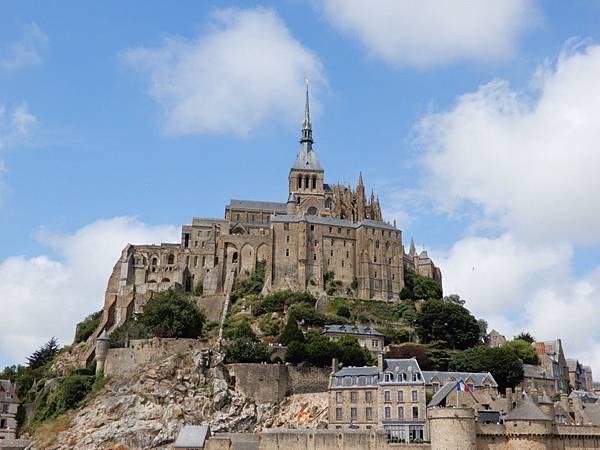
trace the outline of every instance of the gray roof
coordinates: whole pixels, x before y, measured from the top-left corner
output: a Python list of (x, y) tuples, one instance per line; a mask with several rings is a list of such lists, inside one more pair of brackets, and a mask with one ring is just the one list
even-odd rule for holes
[(334, 373), (334, 376), (338, 377), (366, 375), (367, 376), (378, 375), (378, 368), (374, 366), (368, 366), (364, 367), (345, 367)]
[(384, 372), (401, 372), (408, 373), (417, 372), (421, 372), (420, 368), (416, 359), (384, 359)]
[(295, 223), (303, 221), (310, 223), (320, 224), (353, 228), (359, 228), (362, 226), (367, 226), (377, 228), (388, 229), (394, 231), (399, 231), (396, 227), (385, 222), (378, 221), (367, 219), (357, 223), (346, 220), (336, 218), (315, 216), (280, 215), (272, 217), (272, 222), (288, 222)]
[(312, 150), (312, 145), (308, 142), (303, 142), (297, 155), (296, 160), (293, 166), (293, 169), (306, 170), (322, 171), (323, 170), (313, 149)]
[(432, 380), (435, 376), (442, 383), (452, 380), (453, 381), (461, 381), (466, 382), (470, 378), (473, 380), (476, 387), (480, 387), (484, 386), (484, 382), (487, 376), (491, 381), (491, 387), (498, 387), (497, 383), (490, 372), (482, 373), (458, 372), (427, 371), (422, 371), (423, 376), (427, 385), (432, 384)]
[(287, 203), (275, 202), (260, 201), (248, 200), (243, 200), (231, 199), (229, 205), (226, 207), (231, 209), (254, 210), (262, 210), (282, 212), (287, 212)]
[(433, 406), (437, 406), (454, 390), (456, 386), (456, 382), (448, 382), (434, 394), (428, 406), (429, 407)]
[(204, 448), (205, 442), (210, 435), (210, 429), (208, 425), (184, 425), (180, 431), (174, 444), (174, 448)]
[(525, 397), (521, 404), (507, 414), (505, 420), (508, 421), (551, 421), (552, 419), (546, 415), (527, 397)]
[(375, 329), (370, 327), (363, 327), (351, 325), (325, 325), (323, 333), (333, 333), (348, 334), (352, 335), (356, 334), (363, 335), (369, 335), (374, 336), (383, 337), (384, 335)]
[(599, 398), (594, 394), (592, 394), (582, 390), (572, 390), (570, 394), (569, 393), (569, 398), (575, 398), (579, 397), (586, 401), (596, 402)]
[(553, 377), (549, 375), (545, 369), (540, 366), (536, 365), (528, 364), (523, 364), (524, 377), (527, 378), (553, 379)]
[(570, 371), (575, 371), (577, 367), (579, 364), (578, 360), (569, 358), (567, 360), (566, 358), (567, 365)]
[(600, 426), (600, 403), (593, 404), (584, 404), (584, 411), (585, 415), (591, 424), (595, 426)]

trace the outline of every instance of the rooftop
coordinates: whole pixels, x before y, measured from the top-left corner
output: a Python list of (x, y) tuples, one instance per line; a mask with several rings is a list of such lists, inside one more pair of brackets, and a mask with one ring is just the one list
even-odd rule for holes
[(468, 379), (472, 379), (476, 387), (482, 387), (487, 379), (489, 380), (492, 387), (498, 387), (497, 383), (493, 377), (489, 372), (484, 373), (456, 372), (428, 371), (422, 371), (423, 376), (426, 384), (432, 384), (433, 378), (437, 378), (441, 384), (447, 381), (462, 381), (466, 383)]
[(546, 415), (527, 397), (525, 397), (522, 403), (512, 410), (507, 414), (505, 420), (508, 421), (551, 421), (552, 419)]
[(258, 210), (264, 210), (282, 212), (287, 212), (287, 203), (275, 202), (262, 201), (250, 200), (245, 200), (231, 199), (229, 205), (226, 205), (228, 209)]
[(325, 325), (323, 333), (328, 333), (326, 332), (335, 333), (348, 334), (352, 335), (356, 334), (361, 335), (369, 335), (374, 336), (383, 337), (384, 335), (375, 329), (370, 327), (364, 327), (349, 325)]
[(353, 222), (346, 220), (328, 217), (312, 216), (281, 215), (272, 217), (272, 222), (286, 222), (297, 223), (303, 221), (310, 223), (320, 224), (352, 228), (359, 228), (362, 226), (369, 226), (369, 227), (386, 229), (394, 231), (400, 231), (392, 225), (384, 222), (367, 219), (360, 222)]

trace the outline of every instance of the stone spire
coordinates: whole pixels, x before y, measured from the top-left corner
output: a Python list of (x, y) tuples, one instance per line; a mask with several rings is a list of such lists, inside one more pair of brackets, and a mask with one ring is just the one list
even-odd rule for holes
[(310, 119), (309, 96), (309, 80), (305, 77), (306, 91), (305, 108), (304, 119), (302, 125), (301, 136), (300, 143), (308, 143), (313, 144), (312, 133), (312, 129)]
[(409, 254), (412, 258), (413, 257), (416, 255), (416, 249), (413, 236), (412, 238), (411, 236), (411, 240)]

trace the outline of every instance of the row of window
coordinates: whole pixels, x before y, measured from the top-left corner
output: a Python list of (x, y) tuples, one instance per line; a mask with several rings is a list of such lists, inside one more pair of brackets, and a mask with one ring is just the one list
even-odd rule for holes
[[(373, 407), (365, 407), (364, 412), (364, 417), (365, 421), (369, 421), (373, 420)], [(342, 421), (346, 419), (344, 416), (344, 411), (342, 407), (336, 407), (336, 411), (335, 415), (336, 421)], [(405, 419), (405, 410), (404, 406), (398, 406), (396, 410), (396, 415), (395, 419)], [(350, 407), (349, 410), (349, 419), (354, 420), (358, 419), (358, 407)], [(384, 419), (388, 420), (392, 419), (392, 408), (387, 405), (384, 409)], [(419, 406), (412, 406), (411, 410), (412, 414), (412, 419), (419, 419)]]
[[(373, 391), (364, 391), (364, 398), (365, 402), (370, 403), (373, 401)], [(350, 391), (350, 402), (354, 403), (358, 402), (359, 392), (357, 391)], [(419, 398), (418, 390), (411, 390), (411, 402), (418, 402)], [(384, 402), (389, 403), (391, 402), (392, 395), (391, 391), (387, 390), (384, 393)], [(400, 389), (397, 393), (397, 402), (404, 402), (404, 392)], [(343, 392), (336, 392), (336, 403), (341, 404), (343, 401)]]
[(422, 378), (420, 373), (418, 372), (407, 373), (403, 372), (397, 373), (384, 373), (384, 382), (401, 382), (414, 381), (412, 382), (420, 381)]
[[(391, 402), (391, 391), (387, 390), (385, 391), (384, 392), (384, 401), (387, 403)], [(412, 390), (411, 393), (411, 401), (413, 402), (417, 402), (418, 400), (418, 391), (416, 390)], [(398, 391), (397, 392), (397, 401), (399, 402), (403, 402), (404, 400), (404, 392), (400, 390)]]

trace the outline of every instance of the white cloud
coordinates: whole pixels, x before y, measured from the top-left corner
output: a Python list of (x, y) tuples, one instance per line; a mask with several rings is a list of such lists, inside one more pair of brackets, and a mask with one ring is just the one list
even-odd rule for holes
[(314, 0), (331, 23), (339, 30), (361, 42), (371, 54), (391, 64), (399, 66), (407, 65), (421, 67), (453, 62), (459, 60), (493, 60), (506, 57), (511, 54), (519, 37), (539, 16), (534, 0), (494, 0), (482, 1), (460, 0), (447, 1), (429, 0), (410, 1), (406, 0), (372, 0), (367, 3), (360, 0)]
[(574, 357), (600, 371), (600, 330), (597, 325), (597, 312), (600, 308), (600, 267), (584, 276), (578, 277), (572, 271), (572, 249), (567, 245), (548, 245), (542, 246), (523, 244), (507, 233), (497, 238), (472, 237), (459, 240), (448, 252), (433, 254), (444, 271), (445, 293), (457, 293), (467, 300), (466, 306), (477, 316), (487, 319), (491, 328), (495, 328), (511, 338), (521, 331), (530, 331), (536, 338), (547, 340), (561, 337), (568, 357)]
[(0, 47), (0, 71), (14, 71), (28, 66), (37, 65), (41, 63), (43, 59), (43, 54), (46, 48), (48, 40), (47, 34), (35, 23), (31, 23), (24, 28), (22, 37), (17, 41), (5, 45)]
[[(418, 126), (419, 143), (423, 150), (424, 187), (433, 203), (450, 212), (464, 214), (470, 220), (468, 236), (456, 242), (448, 252), (437, 252), (437, 260), (444, 273), (445, 291), (463, 296), (474, 313), (489, 320), (490, 325), (511, 337), (519, 331), (528, 330), (541, 339), (561, 338), (569, 356), (579, 358), (600, 373), (600, 331), (597, 325), (597, 312), (600, 308), (600, 264), (584, 274), (574, 273), (575, 249), (581, 247), (597, 248), (600, 243), (600, 196), (600, 179), (597, 173), (600, 166), (600, 131), (596, 119), (600, 114), (600, 46), (588, 43), (575, 45), (571, 43), (555, 61), (546, 63), (536, 71), (527, 90), (521, 93), (511, 89), (506, 81), (494, 80), (474, 92), (461, 96), (450, 110), (428, 114)], [(492, 237), (477, 236), (487, 229), (499, 234)]]
[(519, 93), (510, 89), (507, 82), (496, 79), (473, 93), (463, 95), (451, 110), (426, 116), (420, 124), (419, 134), (426, 151), (424, 163), (433, 197), (450, 209), (470, 204), (481, 208), (485, 219), (495, 221), (521, 238), (544, 242), (554, 240), (587, 244), (600, 243), (600, 197), (594, 194), (600, 191), (600, 179), (597, 172), (600, 165), (600, 128), (597, 123), (600, 111), (600, 46), (589, 45), (582, 48), (563, 52), (554, 65), (547, 65), (539, 69), (533, 79), (531, 92)]
[(40, 232), (37, 239), (52, 247), (60, 257), (56, 258), (44, 255), (34, 257), (12, 256), (0, 262), (0, 307), (9, 320), (3, 320), (0, 329), (0, 363), (23, 362), (25, 357), (52, 336), (59, 338), (62, 344), (69, 344), (74, 337), (75, 324), (92, 312), (101, 308), (108, 278), (122, 250), (127, 243), (146, 243), (179, 242), (179, 230), (173, 226), (150, 226), (129, 217), (120, 217), (94, 222), (69, 235), (53, 235), (46, 232)]
[(166, 37), (158, 48), (143, 47), (127, 50), (123, 56), (126, 62), (146, 75), (150, 95), (163, 109), (166, 131), (176, 134), (215, 132), (233, 132), (243, 136), (267, 119), (287, 123), (292, 120), (298, 121), (302, 111), (304, 77), (308, 77), (318, 86), (324, 83), (323, 67), (317, 56), (297, 41), (274, 11), (261, 8), (243, 10), (233, 8), (216, 11), (212, 16), (212, 24), (204, 33), (193, 39), (178, 37)]

